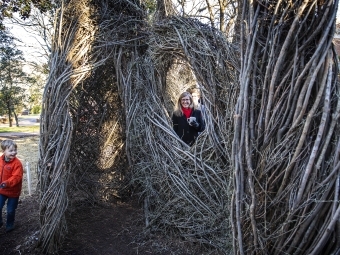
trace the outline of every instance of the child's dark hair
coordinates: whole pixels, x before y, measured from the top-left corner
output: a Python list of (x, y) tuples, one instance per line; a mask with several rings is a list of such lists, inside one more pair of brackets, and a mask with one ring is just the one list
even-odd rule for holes
[(17, 143), (16, 145), (15, 141), (8, 139), (6, 140), (5, 140), (1, 142), (1, 148), (3, 151), (7, 149), (8, 148), (12, 147), (13, 146), (16, 150), (17, 148)]

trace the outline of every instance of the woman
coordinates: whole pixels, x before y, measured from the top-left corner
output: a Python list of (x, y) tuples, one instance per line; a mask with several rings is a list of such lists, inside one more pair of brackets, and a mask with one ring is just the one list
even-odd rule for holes
[(175, 110), (172, 117), (173, 128), (176, 133), (184, 142), (190, 146), (193, 144), (198, 136), (198, 133), (204, 131), (205, 127), (205, 124), (200, 110), (194, 108), (193, 98), (189, 92), (183, 92), (180, 96), (177, 102)]

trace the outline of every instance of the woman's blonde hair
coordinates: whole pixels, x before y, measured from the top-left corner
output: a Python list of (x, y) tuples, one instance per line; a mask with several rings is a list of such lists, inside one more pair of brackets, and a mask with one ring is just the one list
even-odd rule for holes
[(190, 101), (190, 106), (189, 106), (191, 109), (195, 107), (194, 106), (192, 96), (189, 92), (183, 92), (179, 97), (177, 101), (177, 104), (175, 106), (174, 115), (178, 116), (182, 116), (183, 114), (181, 102), (182, 98), (183, 98), (187, 96), (189, 97)]

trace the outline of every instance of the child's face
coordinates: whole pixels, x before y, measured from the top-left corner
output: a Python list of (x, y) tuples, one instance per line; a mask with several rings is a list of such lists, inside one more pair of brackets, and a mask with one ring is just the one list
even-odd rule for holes
[(199, 101), (198, 103), (199, 99), (199, 94), (194, 92), (192, 94), (193, 101), (195, 105), (198, 105)]
[(4, 153), (5, 157), (11, 160), (15, 158), (17, 154), (17, 150), (14, 146), (10, 146), (10, 147), (4, 150)]

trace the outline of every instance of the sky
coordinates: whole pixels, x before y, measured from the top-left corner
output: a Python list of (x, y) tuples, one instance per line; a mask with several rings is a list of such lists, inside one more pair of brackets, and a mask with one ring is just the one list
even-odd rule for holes
[(10, 25), (11, 28), (12, 26), (11, 32), (15, 37), (22, 41), (23, 42), (17, 41), (18, 48), (22, 51), (23, 51), (25, 56), (26, 60), (34, 60), (35, 58), (35, 52), (37, 51), (36, 47), (37, 45), (36, 38), (35, 38), (29, 33), (22, 28), (18, 26)]

